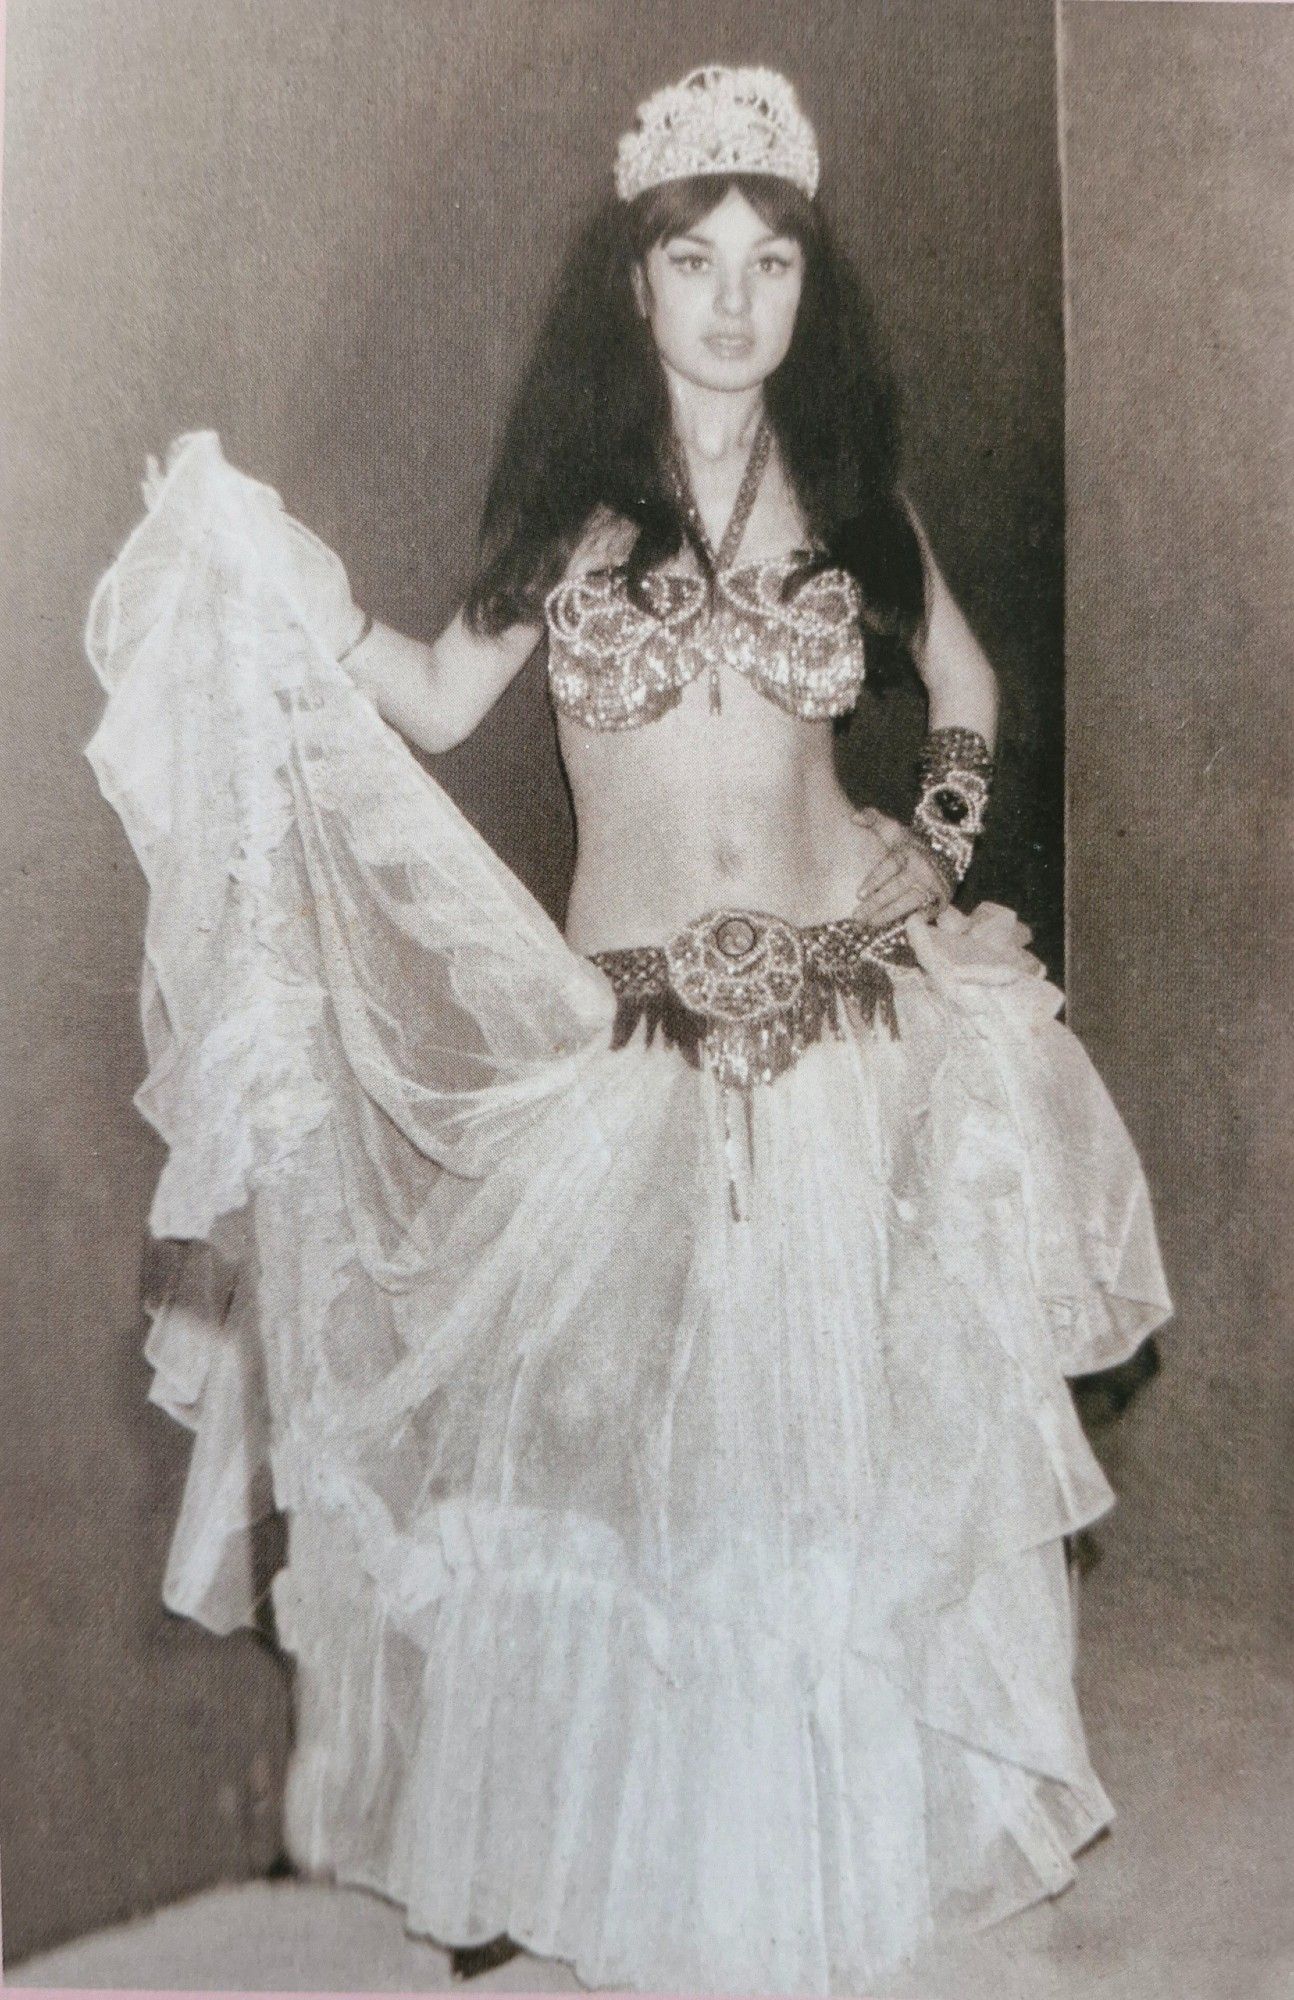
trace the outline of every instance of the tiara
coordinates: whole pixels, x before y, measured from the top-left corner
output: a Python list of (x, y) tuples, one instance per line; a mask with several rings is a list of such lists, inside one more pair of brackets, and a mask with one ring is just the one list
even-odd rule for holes
[(776, 71), (760, 68), (733, 69), (713, 64), (692, 70), (681, 82), (660, 89), (637, 107), (635, 127), (619, 139), (615, 173), (616, 193), (626, 203), (653, 186), (696, 175), (735, 173), (773, 174), (791, 182), (812, 199), (819, 181), (819, 157), (815, 133), (801, 110), (792, 84)]

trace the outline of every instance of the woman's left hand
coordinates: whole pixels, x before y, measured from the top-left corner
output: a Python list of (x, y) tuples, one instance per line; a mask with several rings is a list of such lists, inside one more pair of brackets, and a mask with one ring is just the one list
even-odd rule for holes
[(952, 900), (947, 881), (922, 840), (906, 826), (869, 805), (855, 811), (850, 817), (875, 837), (874, 850), (869, 843), (870, 860), (866, 862), (857, 897), (857, 915), (867, 923), (881, 928), (900, 923), (913, 913), (923, 913), (932, 919)]

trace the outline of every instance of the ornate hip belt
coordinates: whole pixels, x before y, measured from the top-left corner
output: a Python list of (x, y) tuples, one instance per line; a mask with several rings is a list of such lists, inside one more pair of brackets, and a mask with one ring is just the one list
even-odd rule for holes
[(842, 1034), (841, 1005), (862, 1024), (871, 1027), (879, 1016), (895, 1037), (899, 1029), (888, 967), (918, 963), (901, 925), (878, 930), (853, 917), (801, 927), (763, 911), (713, 910), (689, 922), (667, 944), (626, 947), (589, 954), (610, 980), (618, 999), (611, 1047), (622, 1048), (644, 1021), (649, 1045), (657, 1031), (695, 1067), (708, 1067), (720, 1082), (744, 1091), (782, 1075), (826, 1029)]

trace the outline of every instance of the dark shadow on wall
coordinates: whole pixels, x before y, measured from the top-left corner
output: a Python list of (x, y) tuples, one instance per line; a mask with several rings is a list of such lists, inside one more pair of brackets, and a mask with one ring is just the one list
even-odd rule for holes
[(1165, 1373), (1141, 1409), (1102, 1445), (1122, 1503), (1101, 1533), (1155, 1618), (1183, 1599), (1209, 1607), (1221, 1645), (1264, 1659), (1279, 1640), (1287, 1680), (1291, 1607), (1289, 1443), (1294, 1430), (1288, 1349), (1294, 1282), (1289, 1215), (1294, 1181), (1289, 841), (1277, 824), (1291, 795), (1294, 493), (1290, 385), (1294, 367), (1289, 191), (1294, 177), (1294, 8), (1251, 5), (1148, 6), (1065, 0), (1061, 10), (1069, 293), (1068, 749), (1071, 1015), (1127, 1121), (1146, 1166), (1177, 1316), (1164, 1335)]

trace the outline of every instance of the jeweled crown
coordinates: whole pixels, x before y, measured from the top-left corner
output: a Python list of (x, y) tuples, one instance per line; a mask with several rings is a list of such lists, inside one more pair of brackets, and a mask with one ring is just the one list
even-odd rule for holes
[(615, 173), (616, 192), (622, 201), (630, 201), (652, 186), (697, 175), (728, 173), (769, 174), (788, 180), (812, 199), (818, 184), (820, 167), (816, 136), (799, 105), (793, 86), (782, 74), (769, 69), (709, 65), (692, 70), (681, 82), (661, 88), (638, 107), (635, 127), (619, 139)]

